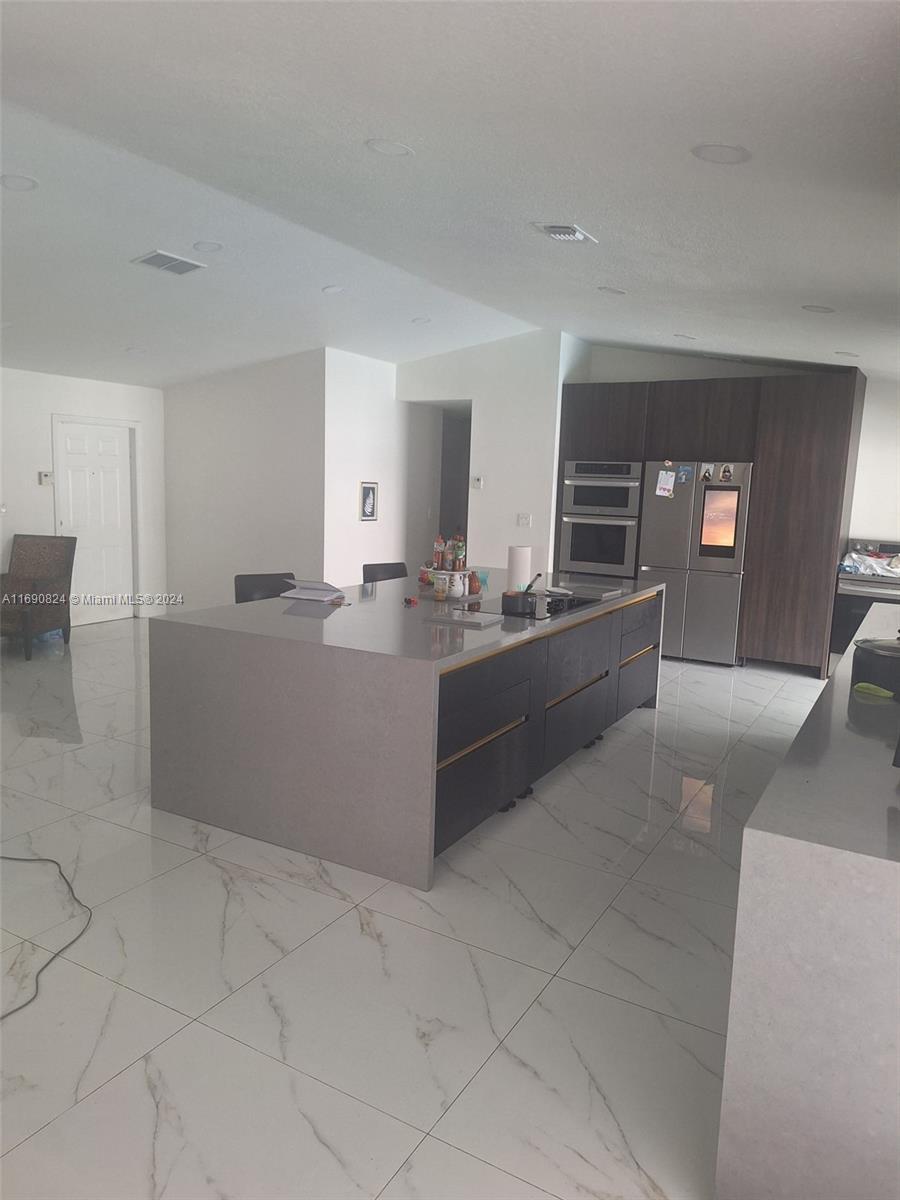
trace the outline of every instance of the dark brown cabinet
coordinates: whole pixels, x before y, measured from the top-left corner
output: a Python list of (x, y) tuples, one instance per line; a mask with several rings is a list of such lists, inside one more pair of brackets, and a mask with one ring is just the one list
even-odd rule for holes
[(753, 461), (761, 380), (757, 378), (655, 381), (649, 385), (644, 459), (650, 461), (670, 459), (674, 460)]
[(836, 572), (847, 534), (857, 455), (865, 378), (855, 371), (763, 378), (752, 484), (738, 653), (743, 657), (812, 666), (824, 677), (827, 672)]
[(564, 384), (560, 432), (560, 462), (576, 459), (620, 461), (643, 461), (648, 388), (648, 383), (623, 383), (619, 384)]

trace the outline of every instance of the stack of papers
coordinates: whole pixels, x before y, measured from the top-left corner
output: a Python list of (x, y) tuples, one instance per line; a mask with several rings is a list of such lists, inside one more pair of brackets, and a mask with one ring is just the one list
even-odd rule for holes
[(300, 581), (293, 578), (284, 580), (290, 589), (281, 594), (283, 598), (299, 599), (327, 603), (343, 603), (346, 598), (344, 593), (329, 583), (313, 581)]

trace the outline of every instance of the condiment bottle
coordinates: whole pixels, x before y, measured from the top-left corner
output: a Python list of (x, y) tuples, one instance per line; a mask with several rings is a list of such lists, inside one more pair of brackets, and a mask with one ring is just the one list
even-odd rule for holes
[(445, 540), (440, 532), (434, 541), (432, 566), (437, 570), (443, 569), (444, 564)]

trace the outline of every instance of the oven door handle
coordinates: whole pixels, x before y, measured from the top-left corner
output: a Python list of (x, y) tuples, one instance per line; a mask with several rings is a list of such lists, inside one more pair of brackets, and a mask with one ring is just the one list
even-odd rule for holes
[(635, 526), (638, 520), (630, 518), (611, 516), (607, 517), (597, 516), (578, 516), (562, 515), (562, 522), (571, 524), (580, 523), (607, 525), (612, 525)]
[(568, 486), (595, 486), (607, 488), (616, 487), (639, 488), (641, 480), (635, 479), (624, 479), (616, 477), (602, 477), (592, 476), (575, 478), (565, 477), (564, 484)]

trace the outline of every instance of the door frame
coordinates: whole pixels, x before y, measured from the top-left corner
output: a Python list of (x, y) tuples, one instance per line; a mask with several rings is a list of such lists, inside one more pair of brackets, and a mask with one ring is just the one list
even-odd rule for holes
[[(139, 450), (141, 443), (140, 421), (132, 419), (110, 418), (99, 416), (85, 416), (69, 413), (51, 413), (51, 455), (53, 475), (53, 534), (57, 533), (61, 508), (59, 492), (59, 463), (57, 457), (57, 436), (62, 425), (72, 423), (124, 428), (128, 430), (130, 469), (131, 529), (132, 553), (132, 594), (137, 594), (141, 589), (139, 566), (139, 512), (138, 507), (139, 485)], [(133, 605), (132, 618), (139, 617), (139, 606)]]

